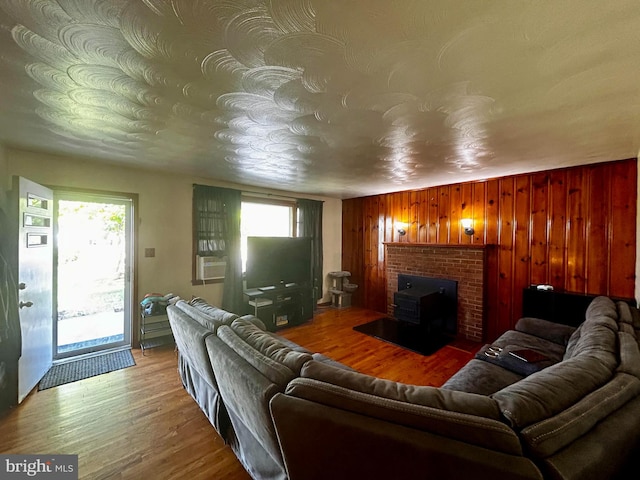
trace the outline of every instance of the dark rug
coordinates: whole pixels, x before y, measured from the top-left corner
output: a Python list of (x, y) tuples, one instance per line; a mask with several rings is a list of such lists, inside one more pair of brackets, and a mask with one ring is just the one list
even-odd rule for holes
[(64, 384), (73, 382), (136, 365), (130, 350), (122, 350), (114, 352), (107, 353), (74, 361), (54, 365), (45, 375), (38, 385), (38, 390), (43, 390)]
[(384, 317), (364, 324), (353, 327), (354, 330), (423, 355), (430, 355), (452, 341), (452, 337), (440, 334), (430, 334), (424, 327), (406, 322), (400, 322), (392, 318)]

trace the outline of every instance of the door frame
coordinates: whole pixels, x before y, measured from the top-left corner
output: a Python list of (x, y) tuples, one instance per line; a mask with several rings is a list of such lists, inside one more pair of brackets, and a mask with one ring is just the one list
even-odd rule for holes
[(53, 186), (54, 200), (54, 232), (55, 238), (54, 242), (53, 295), (53, 350), (52, 355), (55, 363), (63, 362), (70, 358), (100, 353), (108, 350), (104, 349), (96, 352), (95, 348), (82, 349), (59, 355), (57, 351), (58, 307), (57, 295), (58, 291), (58, 203), (60, 199), (64, 200), (106, 203), (110, 201), (119, 202), (130, 202), (130, 217), (125, 228), (125, 236), (129, 241), (126, 247), (127, 253), (126, 257), (128, 261), (125, 266), (129, 287), (128, 298), (125, 292), (125, 315), (129, 315), (129, 330), (124, 333), (124, 344), (113, 345), (113, 350), (134, 346), (137, 339), (138, 311), (136, 307), (137, 289), (137, 260), (138, 194), (75, 188), (69, 188)]

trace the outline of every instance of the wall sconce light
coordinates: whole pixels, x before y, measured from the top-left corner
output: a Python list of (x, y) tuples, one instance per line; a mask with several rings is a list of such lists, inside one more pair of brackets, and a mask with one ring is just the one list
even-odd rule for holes
[(409, 225), (403, 222), (395, 222), (395, 226), (397, 233), (401, 236), (407, 235), (406, 234), (406, 227)]
[(406, 230), (403, 228), (398, 228), (397, 231), (400, 236), (402, 236), (406, 235)]
[(473, 221), (473, 220), (469, 218), (464, 218), (466, 219), (461, 219), (461, 223), (465, 234), (470, 236), (474, 234)]

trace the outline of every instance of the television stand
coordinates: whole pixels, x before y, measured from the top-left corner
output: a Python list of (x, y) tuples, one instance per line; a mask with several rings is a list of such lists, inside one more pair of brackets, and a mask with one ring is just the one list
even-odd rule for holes
[(245, 313), (252, 314), (260, 319), (270, 332), (282, 328), (300, 324), (311, 319), (313, 315), (312, 292), (310, 288), (294, 284), (290, 286), (280, 286), (268, 288), (260, 288), (244, 291), (246, 309)]

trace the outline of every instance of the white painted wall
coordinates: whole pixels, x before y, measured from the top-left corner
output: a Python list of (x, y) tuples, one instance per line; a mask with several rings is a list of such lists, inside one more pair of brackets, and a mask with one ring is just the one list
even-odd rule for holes
[[(222, 304), (222, 284), (191, 286), (192, 260), (192, 184), (197, 183), (243, 189), (240, 185), (223, 184), (196, 177), (171, 173), (141, 170), (79, 158), (70, 158), (6, 148), (4, 160), (0, 160), (0, 175), (5, 169), (8, 176), (19, 175), (45, 185), (138, 194), (138, 241), (137, 290), (139, 298), (150, 292), (166, 293), (171, 292), (187, 299), (198, 295), (213, 304)], [(341, 270), (341, 200), (323, 197), (307, 197), (325, 201), (323, 210), (325, 293), (328, 286), (326, 272)], [(155, 248), (155, 258), (144, 258), (144, 248)], [(281, 192), (264, 190), (264, 193), (285, 194)], [(251, 191), (260, 190), (252, 187)]]

